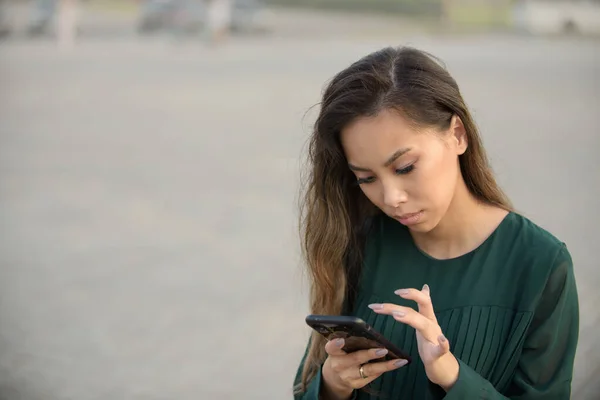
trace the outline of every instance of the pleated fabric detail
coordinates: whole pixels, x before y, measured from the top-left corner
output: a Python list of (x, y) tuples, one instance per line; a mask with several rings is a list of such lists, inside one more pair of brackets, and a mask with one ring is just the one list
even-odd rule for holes
[[(506, 387), (512, 378), (511, 373), (515, 368), (514, 363), (522, 349), (524, 339), (532, 317), (532, 312), (520, 312), (503, 307), (493, 306), (470, 306), (448, 309), (436, 314), (440, 327), (450, 342), (451, 350), (455, 356), (471, 367), (500, 390)], [(392, 342), (411, 356), (414, 361), (409, 365), (383, 375), (371, 384), (367, 391), (359, 392), (358, 400), (391, 399), (431, 399), (430, 389), (424, 367), (419, 358), (415, 330), (411, 327), (396, 321), (390, 316), (376, 314), (368, 309), (368, 304), (375, 303), (390, 302), (390, 299), (375, 295), (359, 296), (356, 306), (357, 315)]]

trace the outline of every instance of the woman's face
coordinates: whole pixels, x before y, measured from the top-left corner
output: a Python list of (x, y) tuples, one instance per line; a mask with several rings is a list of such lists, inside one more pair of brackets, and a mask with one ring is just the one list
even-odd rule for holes
[(374, 117), (361, 117), (341, 131), (341, 142), (350, 168), (354, 173), (363, 192), (371, 202), (389, 216), (397, 220), (416, 232), (428, 232), (437, 226), (446, 213), (453, 199), (460, 176), (458, 156), (465, 152), (467, 145), (466, 135), (460, 118), (454, 117), (447, 132), (440, 132), (432, 128), (416, 129), (399, 113), (392, 110), (384, 110)]

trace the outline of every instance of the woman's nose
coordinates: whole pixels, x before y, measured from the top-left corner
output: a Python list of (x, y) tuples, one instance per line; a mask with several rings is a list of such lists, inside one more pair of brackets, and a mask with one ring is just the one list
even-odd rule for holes
[(397, 208), (401, 204), (406, 203), (408, 197), (406, 191), (402, 188), (397, 185), (387, 185), (389, 186), (384, 186), (383, 201), (386, 206), (393, 208)]

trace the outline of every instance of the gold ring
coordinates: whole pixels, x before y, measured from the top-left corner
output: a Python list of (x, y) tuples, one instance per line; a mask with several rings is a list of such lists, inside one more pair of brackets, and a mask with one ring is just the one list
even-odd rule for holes
[(369, 377), (364, 374), (363, 366), (362, 365), (359, 369), (359, 372), (362, 379), (366, 379)]

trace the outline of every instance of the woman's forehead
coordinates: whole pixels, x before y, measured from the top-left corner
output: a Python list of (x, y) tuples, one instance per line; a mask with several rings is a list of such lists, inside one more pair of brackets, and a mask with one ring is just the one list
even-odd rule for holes
[(385, 114), (381, 113), (374, 117), (369, 117), (359, 118), (341, 131), (341, 141), (347, 156), (358, 157), (363, 158), (369, 154), (381, 154), (387, 157), (402, 149), (416, 149), (426, 146), (429, 141), (435, 140), (433, 135), (422, 134), (423, 132), (414, 128), (407, 120), (398, 114), (390, 112)]

